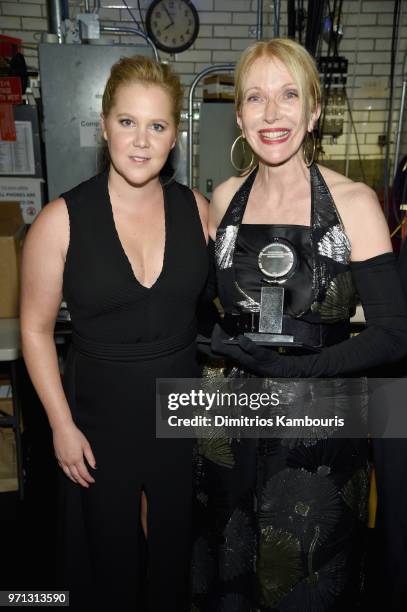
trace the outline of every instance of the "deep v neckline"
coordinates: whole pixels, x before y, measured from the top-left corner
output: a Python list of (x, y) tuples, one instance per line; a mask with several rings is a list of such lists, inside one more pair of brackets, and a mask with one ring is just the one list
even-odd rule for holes
[(109, 191), (108, 179), (108, 175), (107, 175), (105, 187), (106, 197), (110, 219), (115, 239), (122, 257), (127, 267), (133, 282), (134, 282), (142, 289), (146, 291), (150, 291), (156, 288), (161, 281), (164, 275), (166, 269), (168, 245), (168, 232), (169, 228), (168, 215), (168, 209), (167, 192), (165, 186), (160, 183), (163, 195), (164, 217), (164, 246), (162, 264), (160, 272), (154, 282), (150, 287), (142, 284), (136, 275), (130, 260), (124, 248), (118, 232), (114, 217), (112, 204)]

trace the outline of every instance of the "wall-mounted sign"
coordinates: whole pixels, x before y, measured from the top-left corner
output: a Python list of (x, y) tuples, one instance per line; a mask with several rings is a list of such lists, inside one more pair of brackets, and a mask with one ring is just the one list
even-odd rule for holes
[(0, 103), (15, 104), (22, 104), (22, 94), (21, 81), (20, 77), (0, 77)]

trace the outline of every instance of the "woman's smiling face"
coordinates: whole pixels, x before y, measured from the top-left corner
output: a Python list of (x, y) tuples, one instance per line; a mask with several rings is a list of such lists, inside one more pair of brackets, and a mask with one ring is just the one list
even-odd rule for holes
[(253, 150), (262, 162), (268, 165), (279, 165), (290, 159), (298, 153), (302, 156), (301, 147), (306, 132), (312, 130), (318, 114), (314, 112), (307, 123), (304, 113), (304, 106), (300, 97), (300, 91), (292, 76), (280, 60), (261, 57), (253, 62), (243, 82), (243, 93), (241, 109), (237, 116), (237, 120), (244, 136)]

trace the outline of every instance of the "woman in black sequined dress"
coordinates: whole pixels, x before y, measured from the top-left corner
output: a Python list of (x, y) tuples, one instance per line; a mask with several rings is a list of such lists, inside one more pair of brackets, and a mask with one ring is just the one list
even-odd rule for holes
[[(258, 165), (246, 176), (229, 179), (215, 190), (210, 213), (210, 231), (214, 248), (218, 293), (225, 312), (222, 328), (216, 327), (212, 339), (212, 350), (227, 358), (228, 376), (243, 377), (255, 375), (268, 379), (283, 378), (282, 389), (295, 395), (298, 378), (351, 375), (383, 362), (392, 360), (407, 352), (406, 307), (395, 269), (387, 225), (373, 190), (315, 163), (308, 145), (320, 113), (320, 87), (315, 63), (303, 47), (290, 40), (276, 39), (258, 43), (244, 52), (236, 73), (237, 120), (243, 136), (258, 159)], [(195, 543), (193, 574), (194, 610), (232, 612), (320, 612), (357, 608), (362, 581), (363, 548), (369, 478), (366, 439), (336, 439), (321, 430), (312, 440), (304, 434), (291, 439), (231, 440), (219, 436), (202, 444), (196, 467), (198, 533)], [(265, 276), (259, 256), (276, 243), (291, 256), (293, 273), (284, 277), (284, 302), (281, 333), (312, 349), (282, 352), (262, 347), (242, 334), (258, 330)], [(355, 338), (349, 339), (349, 318), (355, 308), (356, 290), (363, 303), (368, 329)], [(333, 401), (347, 396), (346, 381), (329, 381)], [(224, 343), (233, 336), (237, 344)], [(298, 391), (298, 406), (304, 400)]]

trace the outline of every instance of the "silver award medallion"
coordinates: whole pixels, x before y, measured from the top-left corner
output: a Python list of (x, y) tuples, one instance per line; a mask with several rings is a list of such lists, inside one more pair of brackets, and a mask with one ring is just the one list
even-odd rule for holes
[(289, 243), (276, 239), (276, 240), (263, 248), (258, 255), (258, 265), (262, 273), (277, 283), (285, 282), (295, 271), (297, 260), (296, 254), (293, 248)]
[(261, 297), (259, 327), (258, 333), (245, 333), (249, 338), (257, 342), (278, 344), (279, 343), (289, 343), (294, 341), (293, 336), (282, 334), (282, 328), (284, 297), (284, 289), (281, 285), (294, 274), (298, 263), (297, 254), (292, 244), (283, 239), (276, 238), (273, 242), (265, 246), (258, 255), (258, 265), (265, 278), (263, 279), (271, 286), (261, 287)]

